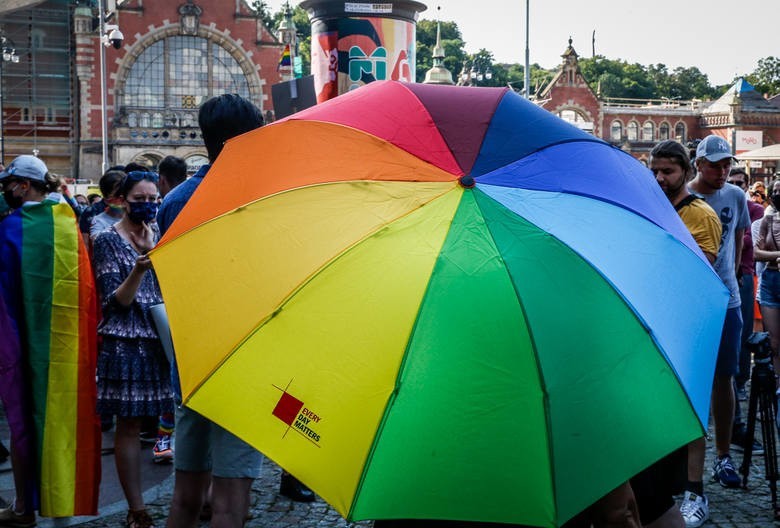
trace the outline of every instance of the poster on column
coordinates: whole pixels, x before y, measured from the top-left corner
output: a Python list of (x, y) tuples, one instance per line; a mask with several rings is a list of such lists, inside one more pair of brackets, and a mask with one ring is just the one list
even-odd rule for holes
[(416, 33), (416, 25), (412, 22), (390, 18), (368, 17), (352, 17), (333, 20), (328, 24), (317, 24), (312, 33), (312, 66), (318, 103), (376, 80), (394, 80), (414, 82), (415, 70), (414, 56)]

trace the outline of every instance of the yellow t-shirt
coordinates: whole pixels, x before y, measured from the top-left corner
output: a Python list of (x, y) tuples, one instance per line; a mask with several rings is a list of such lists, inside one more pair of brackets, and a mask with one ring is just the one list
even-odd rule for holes
[(716, 257), (720, 248), (722, 231), (722, 226), (720, 220), (714, 210), (702, 199), (696, 199), (677, 210), (680, 217), (703, 252)]

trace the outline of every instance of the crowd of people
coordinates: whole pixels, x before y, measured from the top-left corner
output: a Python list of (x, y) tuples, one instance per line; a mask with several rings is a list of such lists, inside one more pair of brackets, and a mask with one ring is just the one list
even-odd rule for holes
[[(263, 458), (258, 451), (212, 421), (182, 405), (175, 358), (166, 354), (151, 309), (165, 303), (148, 254), (174, 221), (208, 173), (211, 164), (204, 165), (188, 179), (185, 161), (168, 156), (155, 169), (134, 163), (110, 168), (101, 178), (99, 197), (71, 196), (37, 156), (19, 156), (0, 172), (0, 182), (7, 207), (0, 222), (0, 320), (5, 338), (0, 341), (0, 374), (15, 373), (37, 344), (28, 329), (40, 306), (53, 304), (51, 291), (25, 291), (26, 260), (43, 246), (89, 256), (85, 268), (64, 270), (63, 276), (86, 291), (94, 291), (99, 310), (94, 336), (85, 335), (75, 348), (80, 363), (94, 359), (94, 380), (79, 382), (78, 390), (93, 408), (94, 422), (85, 426), (115, 430), (115, 466), (128, 505), (127, 528), (149, 528), (155, 525), (142, 500), (141, 475), (144, 469), (139, 439), (151, 421), (157, 432), (152, 461), (175, 464), (175, 485), (167, 524), (169, 528), (195, 527), (206, 516), (214, 527), (241, 527), (247, 514), (252, 480), (260, 476)], [(693, 156), (677, 141), (664, 141), (654, 146), (649, 161), (650, 171), (730, 294), (718, 354), (711, 399), (716, 458), (710, 480), (730, 489), (742, 485), (730, 453), (754, 441), (746, 437), (738, 402), (745, 398), (751, 358), (744, 344), (753, 330), (755, 299), (760, 304), (760, 317), (776, 351), (780, 345), (780, 229), (774, 204), (780, 204), (780, 179), (771, 184), (769, 193), (738, 166), (727, 142), (713, 134), (699, 143)], [(703, 436), (652, 465), (571, 521), (568, 526), (600, 525), (698, 528), (709, 518), (709, 506), (704, 487), (706, 442)], [(36, 525), (36, 511), (52, 516), (96, 513), (95, 496), (70, 509), (43, 507), (42, 475), (30, 469), (39, 462), (20, 444), (40, 441), (16, 433), (12, 424), (11, 460), (17, 497), (0, 512), (0, 527), (27, 528)], [(254, 104), (236, 95), (221, 95), (202, 104), (198, 120), (210, 162), (215, 161), (227, 139), (263, 126), (263, 116)], [(313, 501), (313, 492), (285, 472), (279, 491), (296, 500)], [(58, 232), (39, 229), (34, 212), (45, 209), (64, 219)], [(32, 401), (38, 396), (23, 376), (15, 378)], [(0, 392), (7, 410), (15, 404), (6, 384)], [(48, 356), (54, 358), (61, 345), (52, 340)], [(754, 454), (761, 453), (761, 445), (751, 445)], [(402, 521), (377, 525), (411, 525)], [(26, 420), (39, 419), (32, 410)], [(54, 275), (35, 279), (51, 281)], [(175, 427), (175, 449), (171, 447)]]
[[(161, 161), (157, 170), (135, 163), (110, 168), (99, 180), (101, 195), (90, 204), (87, 196), (72, 197), (39, 157), (22, 155), (0, 171), (0, 184), (9, 210), (0, 225), (0, 323), (5, 331), (0, 342), (0, 373), (4, 380), (1, 396), (9, 418), (24, 399), (34, 402), (40, 395), (27, 376), (20, 375), (13, 379), (24, 395), (13, 401), (8, 393), (7, 372), (21, 373), (24, 368), (47, 369), (46, 365), (24, 365), (35, 345), (29, 331), (30, 321), (40, 306), (55, 303), (51, 293), (24, 289), (24, 275), (30, 264), (21, 261), (45, 247), (89, 255), (89, 259), (65, 271), (70, 280), (94, 292), (99, 308), (98, 323), (94, 328), (95, 336), (82, 336), (75, 363), (91, 361), (93, 378), (74, 387), (91, 408), (94, 423), (79, 424), (75, 427), (106, 431), (113, 428), (116, 471), (128, 505), (127, 528), (149, 528), (155, 526), (142, 499), (141, 475), (144, 470), (140, 440), (150, 421), (156, 426), (156, 441), (151, 453), (153, 463), (172, 462), (176, 473), (168, 527), (194, 527), (205, 517), (216, 527), (241, 527), (248, 512), (251, 482), (260, 475), (263, 458), (258, 451), (203, 416), (177, 404), (182, 402), (174, 359), (166, 355), (151, 311), (164, 302), (148, 253), (180, 212), (210, 168), (206, 165), (188, 179), (186, 162), (170, 155)], [(48, 482), (34, 453), (43, 448), (40, 439), (16, 433), (19, 428), (9, 419), (12, 434), (10, 452), (16, 495), (7, 507), (0, 510), (0, 527), (28, 528), (36, 524), (36, 511), (51, 517), (97, 514), (96, 495), (76, 505), (50, 505), (43, 490), (73, 487), (73, 482)], [(264, 125), (262, 115), (253, 103), (236, 95), (223, 95), (207, 101), (201, 108), (199, 122), (210, 161), (217, 158), (226, 140)], [(284, 473), (279, 492), (297, 501), (314, 501), (314, 493), (288, 473)], [(40, 229), (34, 214), (44, 208), (65, 219), (57, 233)], [(32, 429), (39, 416), (25, 404), (21, 410)], [(47, 349), (52, 362), (61, 352), (59, 344), (53, 341)], [(36, 276), (39, 284), (54, 278)], [(175, 455), (171, 445), (175, 423)], [(70, 321), (57, 321), (50, 324), (68, 325)], [(22, 448), (32, 442), (32, 450)]]

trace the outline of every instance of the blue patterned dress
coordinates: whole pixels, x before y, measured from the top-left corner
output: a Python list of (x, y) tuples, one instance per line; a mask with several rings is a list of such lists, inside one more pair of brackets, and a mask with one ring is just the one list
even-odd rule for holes
[[(160, 289), (154, 270), (145, 272), (132, 304), (126, 307), (119, 304), (115, 297), (116, 290), (129, 275), (139, 254), (132, 245), (118, 234), (114, 225), (98, 235), (94, 242), (93, 266), (102, 307), (103, 317), (98, 327), (98, 333), (102, 339), (97, 365), (98, 412), (102, 415), (115, 415), (123, 417), (156, 416), (173, 410), (173, 404), (170, 380), (170, 368), (164, 354), (160, 340), (151, 318), (149, 308), (162, 302)], [(155, 240), (159, 237), (155, 227)]]

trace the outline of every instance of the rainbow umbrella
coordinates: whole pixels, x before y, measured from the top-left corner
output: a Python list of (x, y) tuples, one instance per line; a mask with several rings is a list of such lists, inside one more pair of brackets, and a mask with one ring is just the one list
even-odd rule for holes
[(649, 172), (627, 154), (570, 125), (506, 89), (484, 89), (377, 82), (228, 142), (211, 171), (151, 256), (166, 300), (186, 404), (242, 437), (305, 482), (347, 519), (424, 518), (557, 526), (654, 461), (703, 434), (716, 355), (728, 294)]

